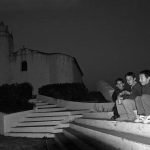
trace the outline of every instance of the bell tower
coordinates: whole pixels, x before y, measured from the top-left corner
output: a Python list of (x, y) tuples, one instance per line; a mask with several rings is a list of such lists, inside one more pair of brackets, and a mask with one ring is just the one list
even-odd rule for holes
[(6, 25), (2, 22), (0, 24), (0, 85), (2, 84), (9, 83), (10, 81), (10, 76), (11, 78), (10, 71), (10, 65), (9, 58), (12, 52), (13, 52), (14, 46), (13, 41), (13, 37), (11, 33), (9, 33), (8, 26)]

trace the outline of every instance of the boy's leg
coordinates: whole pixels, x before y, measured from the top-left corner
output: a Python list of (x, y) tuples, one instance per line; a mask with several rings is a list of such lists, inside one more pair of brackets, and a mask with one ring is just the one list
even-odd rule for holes
[(137, 114), (140, 115), (145, 115), (145, 111), (143, 105), (141, 98), (141, 96), (137, 96), (135, 100), (135, 104), (137, 109)]
[(145, 111), (145, 115), (148, 116), (150, 116), (150, 95), (144, 95), (142, 96), (141, 97), (141, 101), (143, 105)]
[(118, 113), (120, 117), (116, 119), (119, 120), (127, 120), (128, 118), (127, 113), (124, 106), (122, 105), (124, 104), (119, 104), (117, 100), (116, 103), (116, 105)]
[(116, 102), (113, 108), (113, 114), (114, 114), (111, 119), (113, 119), (113, 120), (117, 118), (119, 118), (119, 116), (116, 104)]
[(124, 106), (127, 113), (128, 119), (129, 120), (134, 121), (136, 118), (136, 114), (135, 116), (134, 110), (136, 109), (135, 105), (135, 101), (134, 100), (126, 99), (124, 100), (122, 101), (124, 102), (122, 102)]
[(114, 116), (119, 117), (119, 114), (117, 109), (116, 102), (113, 108), (114, 114)]

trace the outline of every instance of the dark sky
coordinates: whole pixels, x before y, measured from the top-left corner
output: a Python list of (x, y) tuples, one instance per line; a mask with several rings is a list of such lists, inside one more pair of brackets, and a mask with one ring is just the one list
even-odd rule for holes
[(95, 90), (96, 84), (99, 80), (104, 80), (112, 84), (113, 81), (118, 77), (123, 77), (126, 72), (131, 71), (137, 73), (144, 69), (150, 69), (150, 4), (149, 0), (0, 0), (0, 20), (2, 20), (8, 25), (14, 36), (15, 46), (16, 50), (24, 45), (28, 48), (39, 50), (46, 52), (62, 52), (74, 56), (77, 60), (84, 74), (84, 81), (90, 90)]

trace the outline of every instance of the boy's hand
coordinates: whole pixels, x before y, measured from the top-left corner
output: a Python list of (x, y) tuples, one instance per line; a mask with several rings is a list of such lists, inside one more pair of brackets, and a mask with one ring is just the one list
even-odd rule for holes
[(123, 90), (124, 94), (128, 95), (132, 94), (130, 92), (125, 90), (124, 92)]
[(119, 94), (122, 95), (128, 95), (132, 94), (128, 91), (126, 90), (124, 91), (123, 91)]
[(124, 97), (118, 96), (117, 100), (119, 105), (120, 103), (121, 105), (123, 98)]
[(119, 105), (122, 104), (123, 99), (122, 101), (122, 99), (118, 99), (118, 103)]

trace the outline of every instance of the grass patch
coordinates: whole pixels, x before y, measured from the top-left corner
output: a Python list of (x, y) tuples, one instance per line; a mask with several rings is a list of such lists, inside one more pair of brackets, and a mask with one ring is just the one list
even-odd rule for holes
[[(12, 137), (0, 135), (0, 150), (47, 150), (47, 146), (45, 140), (45, 139), (36, 138), (32, 138), (18, 137)], [(54, 140), (55, 139), (48, 139), (47, 141), (49, 149), (55, 149), (54, 146), (56, 144)]]

